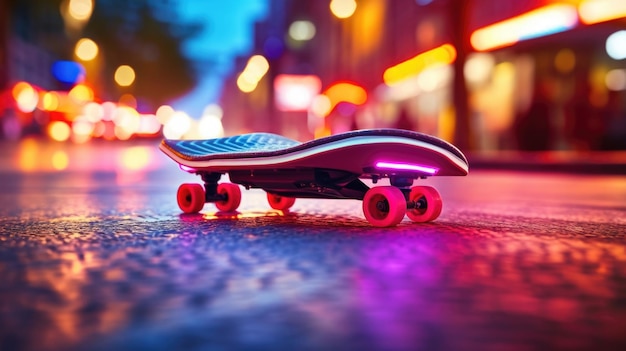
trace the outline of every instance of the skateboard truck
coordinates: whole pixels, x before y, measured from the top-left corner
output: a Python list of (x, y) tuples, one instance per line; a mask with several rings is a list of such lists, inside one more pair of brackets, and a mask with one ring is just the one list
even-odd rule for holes
[(201, 172), (200, 174), (201, 178), (204, 183), (205, 193), (205, 202), (214, 202), (227, 200), (227, 195), (218, 193), (218, 182), (223, 174), (217, 173), (209, 173)]

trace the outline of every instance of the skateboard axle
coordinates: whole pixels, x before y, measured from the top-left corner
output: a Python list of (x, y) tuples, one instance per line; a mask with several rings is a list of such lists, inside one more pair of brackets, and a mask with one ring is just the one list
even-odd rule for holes
[[(411, 200), (406, 201), (406, 208), (409, 209), (424, 209), (427, 207), (427, 203), (425, 197), (422, 197), (416, 201), (409, 201)], [(376, 208), (380, 211), (384, 212), (388, 212), (389, 210), (389, 205), (388, 201), (384, 200), (383, 200), (376, 202)]]
[(201, 173), (201, 177), (204, 183), (205, 193), (205, 202), (213, 202), (224, 201), (228, 200), (228, 195), (218, 193), (217, 189), (218, 187), (218, 182), (223, 174), (217, 173)]

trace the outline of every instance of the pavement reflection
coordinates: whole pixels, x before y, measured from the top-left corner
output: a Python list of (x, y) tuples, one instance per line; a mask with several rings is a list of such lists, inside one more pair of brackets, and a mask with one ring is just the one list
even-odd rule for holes
[(626, 230), (626, 183), (622, 176), (578, 175), (508, 172), (473, 172), (469, 177), (425, 180), (440, 190), (445, 202), (442, 216), (434, 223), (417, 225), (406, 220), (393, 229), (372, 228), (363, 217), (359, 201), (298, 200), (290, 213), (270, 210), (262, 191), (245, 191), (240, 212), (222, 214), (208, 204), (200, 215), (181, 215), (174, 198), (178, 184), (196, 179), (174, 168), (124, 170), (95, 168), (95, 170), (66, 169), (61, 171), (0, 171), (0, 325), (0, 349), (50, 350), (211, 349), (391, 349), (395, 350), (434, 349), (575, 349), (619, 349), (625, 344)]

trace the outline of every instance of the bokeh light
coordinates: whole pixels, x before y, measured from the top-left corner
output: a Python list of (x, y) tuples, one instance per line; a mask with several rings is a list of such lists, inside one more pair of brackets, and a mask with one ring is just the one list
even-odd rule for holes
[(203, 116), (200, 120), (198, 124), (198, 129), (200, 138), (206, 139), (222, 137), (224, 136), (224, 130), (221, 119), (217, 115), (208, 114)]
[(315, 97), (312, 102), (310, 108), (311, 112), (318, 116), (322, 117), (328, 115), (332, 107), (332, 105), (329, 97), (323, 94), (322, 94)]
[(263, 51), (265, 55), (268, 59), (278, 59), (282, 54), (284, 50), (284, 45), (283, 41), (279, 38), (275, 36), (269, 36), (265, 41), (263, 45)]
[(138, 131), (140, 126), (140, 117), (136, 110), (130, 107), (124, 106), (120, 106), (114, 111), (113, 121), (116, 127), (116, 130), (121, 129), (119, 132), (124, 135), (123, 139), (128, 139), (126, 135), (130, 136)]
[(84, 80), (86, 75), (85, 68), (80, 64), (76, 62), (72, 61), (66, 61), (62, 60), (60, 61), (56, 61), (52, 66), (52, 73), (56, 79), (63, 83), (69, 84), (73, 84), (78, 83)]
[(444, 87), (447, 83), (451, 81), (453, 76), (453, 69), (448, 65), (439, 65), (427, 69), (420, 73), (417, 77), (416, 83), (419, 88), (424, 92), (431, 92)]
[(18, 109), (24, 113), (28, 113), (34, 111), (37, 106), (39, 100), (39, 96), (36, 90), (29, 84), (25, 82), (19, 82), (12, 88), (12, 95), (16, 103)]
[(450, 44), (445, 44), (438, 47), (419, 54), (410, 59), (400, 63), (385, 70), (383, 77), (384, 82), (388, 85), (396, 84), (406, 79), (417, 75), (427, 68), (434, 65), (449, 64), (455, 61), (456, 57), (456, 49)]
[(137, 108), (137, 100), (134, 95), (130, 94), (123, 94), (119, 99), (119, 104), (130, 107), (135, 108)]
[(54, 169), (59, 171), (67, 169), (69, 165), (69, 157), (67, 153), (65, 151), (61, 150), (56, 150), (58, 151), (54, 151), (51, 157), (51, 162)]
[(93, 40), (86, 38), (81, 38), (77, 43), (75, 47), (75, 54), (80, 60), (85, 61), (89, 61), (94, 59), (98, 54), (99, 50), (97, 44)]
[(85, 21), (89, 19), (93, 11), (93, 0), (70, 0), (68, 6), (69, 14), (75, 19), (81, 21)]
[(115, 103), (108, 101), (101, 104), (103, 114), (102, 115), (102, 120), (106, 121), (110, 121), (113, 120), (113, 116), (115, 111), (117, 107)]
[(168, 122), (174, 113), (175, 112), (173, 108), (171, 106), (167, 105), (162, 105), (157, 109), (156, 113), (156, 117), (159, 122), (164, 125)]
[(94, 94), (93, 90), (89, 87), (83, 84), (78, 84), (70, 90), (69, 94), (68, 94), (70, 98), (71, 98), (77, 102), (83, 102), (92, 101), (94, 98)]
[(217, 104), (210, 104), (205, 107), (205, 108), (203, 112), (203, 116), (214, 116), (220, 119), (222, 119), (223, 115), (223, 110), (221, 106)]
[(295, 21), (290, 25), (288, 33), (291, 38), (298, 41), (305, 41), (310, 40), (314, 37), (316, 33), (316, 29), (314, 24), (310, 21), (303, 20)]
[(57, 93), (53, 92), (47, 92), (45, 93), (44, 93), (41, 100), (42, 105), (42, 109), (48, 111), (55, 111), (59, 106), (59, 97)]
[(605, 77), (605, 83), (608, 90), (615, 91), (621, 91), (626, 90), (626, 69), (614, 69), (609, 71), (608, 71)]
[(478, 85), (487, 82), (492, 72), (495, 65), (495, 59), (493, 55), (488, 53), (475, 53), (468, 56), (464, 66), (464, 75), (466, 80), (470, 84)]
[(135, 171), (142, 170), (148, 167), (152, 161), (152, 156), (153, 154), (150, 149), (144, 146), (135, 146), (127, 149), (122, 152), (120, 156), (120, 163), (123, 168), (128, 170)]
[(275, 101), (276, 107), (282, 111), (307, 111), (314, 97), (320, 93), (322, 85), (321, 80), (317, 75), (294, 75), (282, 74), (277, 76), (274, 81)]
[(607, 54), (614, 60), (621, 60), (626, 58), (626, 30), (621, 30), (616, 32), (615, 32), (609, 36), (606, 40), (606, 44), (605, 45)]
[(269, 63), (266, 58), (261, 55), (253, 55), (248, 61), (246, 66), (242, 72), (238, 77), (237, 82), (238, 87), (242, 92), (247, 93), (254, 91), (259, 82), (268, 71), (269, 69)]
[(470, 37), (470, 41), (473, 48), (479, 51), (484, 51), (512, 45), (520, 41), (544, 36), (568, 30), (575, 27), (578, 22), (578, 11), (573, 5), (557, 3), (545, 6), (491, 25), (481, 28), (473, 32)]
[(151, 114), (145, 115), (140, 115), (140, 123), (138, 131), (137, 129), (137, 134), (144, 134), (151, 135), (159, 133), (161, 129), (161, 123), (157, 120), (156, 116)]
[(580, 3), (578, 9), (581, 21), (586, 24), (593, 24), (608, 21), (626, 16), (626, 1), (622, 0), (585, 0)]
[(357, 4), (355, 0), (331, 0), (329, 7), (333, 15), (334, 15), (338, 18), (343, 19), (348, 18), (353, 15), (357, 8)]
[(559, 50), (555, 57), (554, 62), (555, 67), (559, 72), (564, 73), (568, 73), (572, 71), (575, 67), (576, 63), (576, 57), (574, 52), (571, 49), (566, 48)]
[(122, 87), (126, 87), (132, 85), (136, 78), (134, 69), (128, 65), (120, 65), (116, 70), (114, 74), (114, 79), (117, 84)]
[(71, 130), (70, 126), (66, 123), (61, 121), (52, 121), (48, 126), (48, 134), (50, 138), (56, 141), (60, 141), (61, 142), (66, 141), (70, 138), (71, 134)]
[(192, 125), (192, 121), (190, 117), (185, 113), (181, 111), (177, 111), (172, 114), (170, 118), (165, 124), (163, 130), (164, 137), (168, 139), (180, 139), (187, 133), (188, 133)]
[(258, 82), (252, 82), (246, 79), (246, 77), (242, 74), (240, 74), (236, 82), (237, 85), (240, 90), (241, 91), (245, 93), (249, 93), (255, 90), (257, 86)]
[(83, 114), (87, 119), (89, 121), (93, 123), (96, 123), (100, 121), (104, 118), (104, 107), (100, 104), (94, 102), (90, 102), (85, 105), (83, 109)]
[(76, 118), (73, 122), (71, 127), (73, 134), (80, 136), (86, 137), (91, 136), (94, 129), (94, 124), (87, 116), (81, 115)]

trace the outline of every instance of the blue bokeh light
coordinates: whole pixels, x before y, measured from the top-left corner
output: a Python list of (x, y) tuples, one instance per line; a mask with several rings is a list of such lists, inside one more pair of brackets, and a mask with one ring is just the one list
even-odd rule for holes
[(61, 60), (53, 63), (52, 68), (52, 73), (55, 78), (62, 83), (69, 84), (75, 84), (81, 82), (85, 77), (86, 72), (84, 67), (79, 63), (72, 61), (65, 61)]

